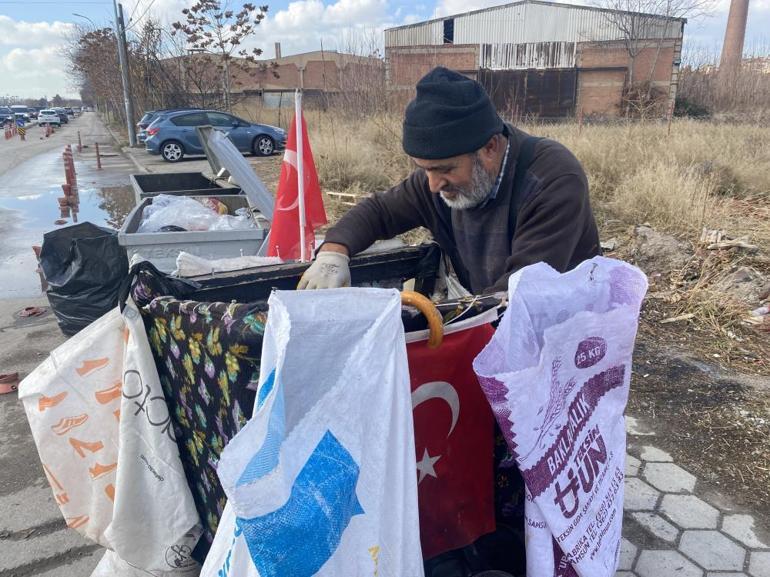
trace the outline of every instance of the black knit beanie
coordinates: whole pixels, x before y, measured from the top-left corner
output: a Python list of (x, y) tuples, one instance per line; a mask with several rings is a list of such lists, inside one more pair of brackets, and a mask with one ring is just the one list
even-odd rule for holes
[(479, 83), (444, 67), (437, 67), (424, 76), (416, 85), (416, 97), (407, 106), (403, 123), (403, 149), (409, 156), (422, 159), (443, 159), (473, 152), (483, 147), (492, 136), (502, 132), (504, 126), (485, 90)]

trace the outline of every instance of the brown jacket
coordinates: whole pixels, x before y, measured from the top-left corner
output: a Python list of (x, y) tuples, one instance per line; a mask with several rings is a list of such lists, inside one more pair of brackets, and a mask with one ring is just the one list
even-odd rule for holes
[(352, 255), (365, 249), (377, 240), (388, 239), (419, 226), (426, 227), (449, 257), (461, 283), (474, 294), (506, 291), (508, 276), (523, 267), (543, 260), (561, 273), (600, 253), (598, 232), (589, 201), (587, 178), (579, 162), (562, 144), (542, 138), (534, 148), (531, 164), (521, 180), (517, 215), (511, 215), (515, 172), (521, 144), (528, 135), (520, 130), (507, 126), (506, 134), (511, 142), (509, 156), (497, 196), (482, 207), (461, 211), (449, 209), (439, 195), (430, 192), (426, 174), (420, 168), (398, 185), (385, 192), (374, 194), (350, 210), (326, 235), (326, 241), (345, 245)]

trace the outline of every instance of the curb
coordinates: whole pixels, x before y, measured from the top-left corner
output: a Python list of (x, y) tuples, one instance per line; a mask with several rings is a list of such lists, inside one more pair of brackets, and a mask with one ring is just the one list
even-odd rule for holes
[(104, 128), (108, 133), (112, 139), (115, 146), (120, 146), (120, 140), (116, 134), (112, 131), (104, 117), (100, 113), (99, 118)]
[(152, 171), (140, 163), (134, 155), (134, 150), (129, 147), (125, 147), (120, 150), (124, 155), (128, 157), (137, 169), (138, 170), (143, 173), (151, 173)]
[[(133, 150), (129, 147), (121, 147), (119, 149), (123, 155), (127, 157), (133, 163), (137, 170), (143, 173), (150, 173), (151, 171), (141, 164), (136, 158), (133, 153)], [(120, 145), (120, 140), (114, 132), (110, 128), (108, 124), (100, 114), (99, 117), (103, 126), (113, 140), (114, 146), (119, 147)]]

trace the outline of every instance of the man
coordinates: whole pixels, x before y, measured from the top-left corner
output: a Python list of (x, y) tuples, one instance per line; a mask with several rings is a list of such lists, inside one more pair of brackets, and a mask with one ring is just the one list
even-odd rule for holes
[(418, 81), (416, 97), (407, 107), (403, 124), (403, 148), (418, 167), (405, 181), (387, 191), (363, 200), (329, 230), (314, 262), (301, 279), (299, 289), (331, 288), (350, 285), (349, 258), (378, 240), (387, 239), (422, 225), (428, 229), (450, 259), (460, 282), (473, 294), (506, 291), (509, 274), (542, 260), (563, 273), (584, 260), (600, 254), (598, 232), (589, 202), (587, 178), (578, 160), (563, 146), (551, 140), (537, 139), (503, 122), (480, 83), (440, 66)]
[[(561, 273), (600, 253), (598, 233), (589, 201), (587, 180), (579, 161), (563, 146), (551, 140), (534, 138), (502, 121), (481, 84), (440, 66), (418, 81), (416, 97), (407, 107), (403, 124), (403, 148), (418, 168), (401, 184), (358, 203), (328, 232), (314, 262), (300, 280), (299, 289), (333, 288), (350, 285), (349, 257), (363, 250), (377, 240), (391, 238), (421, 225), (428, 228), (449, 258), (461, 284), (473, 294), (507, 291), (508, 276), (523, 267), (543, 260)], [(495, 506), (498, 530), (461, 550), (449, 552), (426, 562), (426, 575), (432, 577), (463, 576), (482, 569), (500, 569), (519, 576), (525, 572), (523, 550), (523, 482), (499, 430), (495, 433)]]

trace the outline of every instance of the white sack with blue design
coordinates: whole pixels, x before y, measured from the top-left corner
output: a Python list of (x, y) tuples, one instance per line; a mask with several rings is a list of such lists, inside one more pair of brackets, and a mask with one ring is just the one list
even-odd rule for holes
[(326, 291), (279, 291), (272, 295), (264, 340), (260, 381), (253, 418), (225, 449), (217, 470), (229, 501), (201, 575), (205, 577), (295, 577), (355, 575), (421, 577), (423, 572), (420, 546), (411, 397), (399, 292), (393, 290), (352, 288)]

